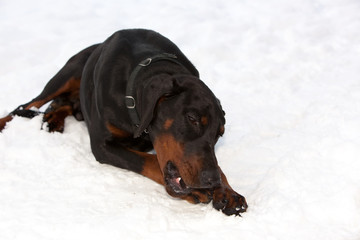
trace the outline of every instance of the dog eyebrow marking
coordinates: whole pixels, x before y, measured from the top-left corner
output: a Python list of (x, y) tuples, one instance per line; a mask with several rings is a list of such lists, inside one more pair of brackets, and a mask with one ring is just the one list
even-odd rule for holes
[(172, 125), (174, 121), (174, 119), (167, 119), (164, 124), (163, 127), (165, 130), (168, 130)]
[(200, 122), (201, 120), (201, 124), (204, 126), (206, 126), (208, 123), (208, 118), (206, 116), (202, 116)]

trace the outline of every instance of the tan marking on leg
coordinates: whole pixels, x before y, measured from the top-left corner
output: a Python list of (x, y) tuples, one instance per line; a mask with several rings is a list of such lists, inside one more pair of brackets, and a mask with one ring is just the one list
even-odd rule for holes
[(73, 111), (72, 107), (68, 105), (64, 105), (64, 106), (57, 107), (57, 108), (50, 112), (45, 114), (43, 120), (44, 121), (48, 123), (49, 132), (54, 132), (56, 131), (62, 133), (64, 130), (65, 118), (70, 115), (72, 115)]
[(115, 126), (108, 122), (106, 123), (106, 127), (109, 131), (114, 137), (123, 138), (127, 138), (131, 136), (131, 134), (130, 133), (119, 128)]
[(6, 123), (12, 120), (14, 118), (10, 115), (9, 115), (5, 117), (0, 119), (0, 133), (5, 127)]
[(49, 101), (54, 99), (62, 94), (67, 93), (73, 93), (77, 94), (79, 93), (80, 83), (80, 79), (79, 79), (72, 77), (60, 88), (54, 93), (48, 96), (43, 99), (30, 103), (29, 105), (25, 107), (25, 110), (28, 110), (33, 107), (39, 108)]

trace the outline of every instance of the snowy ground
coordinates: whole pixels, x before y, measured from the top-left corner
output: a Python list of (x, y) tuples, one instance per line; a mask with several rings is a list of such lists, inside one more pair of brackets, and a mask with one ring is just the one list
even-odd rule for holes
[(249, 1), (245, 0), (147, 1), (141, 0), (79, 1), (1, 0), (0, 5), (0, 116), (4, 116), (20, 104), (34, 98), (70, 56), (88, 45), (102, 41), (116, 30), (137, 27), (154, 29), (173, 40), (197, 66), (203, 79), (221, 100), (227, 116), (226, 134), (217, 145), (218, 159), (232, 186), (247, 198), (250, 209), (241, 217), (228, 217), (206, 205), (193, 205), (169, 197), (161, 186), (136, 174), (97, 163), (91, 153), (85, 124), (68, 117), (64, 134), (51, 134), (40, 130), (41, 118), (27, 119), (15, 118), (0, 135), (0, 239), (62, 239), (239, 239), (360, 240), (360, 2), (356, 0), (305, 0), (301, 1), (269, 0)]

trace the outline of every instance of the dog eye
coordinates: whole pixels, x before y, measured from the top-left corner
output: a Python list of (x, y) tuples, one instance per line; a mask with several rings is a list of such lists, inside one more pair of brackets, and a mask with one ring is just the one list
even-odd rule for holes
[(162, 96), (165, 97), (167, 99), (174, 97), (176, 94), (174, 93), (166, 93)]
[(199, 122), (195, 116), (191, 115), (187, 115), (187, 117), (189, 121), (192, 125), (197, 126), (199, 125)]

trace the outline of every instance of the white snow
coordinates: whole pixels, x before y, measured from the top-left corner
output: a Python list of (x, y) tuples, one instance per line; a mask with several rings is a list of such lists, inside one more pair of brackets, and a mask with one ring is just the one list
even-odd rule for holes
[(217, 146), (217, 157), (233, 188), (247, 198), (249, 209), (242, 217), (228, 217), (213, 209), (211, 205), (194, 205), (169, 197), (161, 186), (139, 175), (109, 166), (98, 164), (91, 153), (86, 126), (72, 117), (67, 118), (64, 134), (41, 132), (41, 116), (32, 120), (16, 117), (0, 135), (0, 239), (62, 239), (225, 239), (360, 240), (360, 2), (356, 0), (260, 0), (254, 1), (242, 0), (124, 1), (120, 0), (98, 1), (70, 1), (14, 0), (0, 2), (0, 116), (4, 116), (19, 105), (30, 100), (40, 92), (47, 82), (73, 54), (94, 43), (101, 42), (117, 30), (128, 28), (149, 28), (158, 31), (175, 42), (198, 68), (202, 78), (221, 100), (227, 117), (226, 133)]

